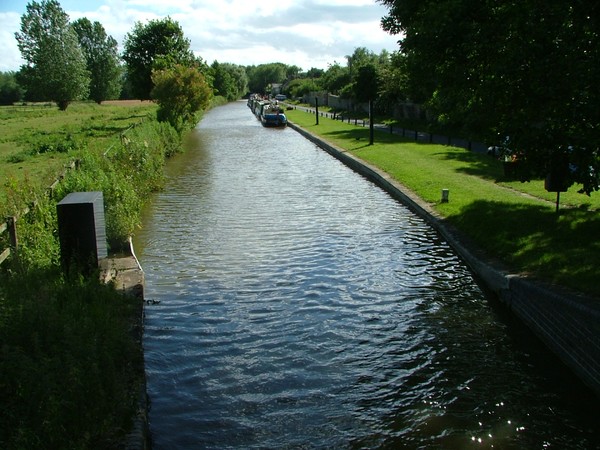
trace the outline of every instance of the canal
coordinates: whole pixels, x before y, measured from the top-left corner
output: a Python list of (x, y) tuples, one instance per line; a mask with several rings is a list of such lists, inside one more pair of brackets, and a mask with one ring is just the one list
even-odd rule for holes
[(188, 151), (168, 163), (166, 189), (154, 197), (145, 211), (144, 224), (134, 243), (146, 276), (145, 359), (150, 401), (150, 426), (154, 449), (229, 448), (424, 448), (581, 449), (600, 448), (596, 400), (543, 347), (484, 292), (452, 249), (420, 217), (290, 129), (264, 129), (242, 101), (210, 110), (190, 138)]

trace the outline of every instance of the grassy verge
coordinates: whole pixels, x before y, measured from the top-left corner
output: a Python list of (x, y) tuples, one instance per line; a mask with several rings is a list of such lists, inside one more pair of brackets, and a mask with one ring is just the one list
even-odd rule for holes
[(94, 280), (72, 279), (66, 280), (50, 268), (29, 270), (19, 276), (1, 277), (3, 287), (0, 293), (0, 399), (2, 406), (0, 417), (0, 446), (5, 449), (62, 448), (80, 449), (95, 448), (117, 448), (131, 424), (137, 398), (133, 395), (140, 380), (139, 375), (143, 362), (140, 350), (130, 335), (132, 316), (140, 313), (134, 302), (117, 294), (113, 289)]
[(100, 105), (93, 103), (74, 103), (65, 111), (60, 111), (54, 106), (36, 105), (0, 107), (0, 181), (0, 214), (6, 210), (7, 190), (16, 185), (21, 186), (25, 183), (48, 187), (66, 163), (82, 154), (102, 152), (118, 138), (118, 134), (133, 125), (154, 116), (157, 107), (153, 103), (132, 101), (127, 103), (110, 102)]
[[(600, 232), (600, 196), (587, 197), (576, 192), (577, 188), (573, 186), (569, 192), (561, 194), (561, 214), (555, 214), (556, 193), (546, 193), (542, 180), (523, 183), (506, 180), (500, 162), (488, 156), (453, 147), (431, 144), (416, 143), (382, 131), (376, 132), (374, 145), (369, 145), (369, 129), (346, 124), (321, 117), (317, 127), (313, 115), (300, 111), (286, 111), (290, 120), (385, 171), (417, 194), (491, 256), (498, 258), (514, 270), (600, 297), (600, 287), (597, 282), (597, 268), (600, 262), (600, 242), (595, 238)], [(449, 203), (440, 203), (442, 189), (450, 189)]]
[[(139, 322), (139, 301), (125, 297), (112, 286), (101, 285), (96, 276), (85, 279), (76, 274), (63, 274), (59, 269), (60, 252), (57, 236), (56, 203), (68, 193), (76, 191), (103, 191), (109, 244), (114, 251), (139, 226), (141, 208), (148, 195), (162, 186), (164, 159), (180, 149), (180, 138), (172, 128), (153, 119), (154, 105), (111, 105), (75, 104), (64, 113), (52, 109), (33, 109), (30, 114), (21, 109), (1, 111), (8, 123), (0, 122), (0, 130), (5, 129), (0, 168), (8, 179), (3, 178), (1, 212), (14, 214), (35, 200), (30, 213), (18, 219), (19, 253), (0, 268), (0, 448), (118, 448), (134, 414), (142, 365), (141, 350), (131, 330)], [(47, 185), (70, 159), (80, 160), (80, 168), (68, 172), (51, 197), (46, 196)], [(40, 141), (51, 150), (35, 153), (31, 148), (40, 148)], [(17, 124), (31, 137), (26, 143)], [(6, 236), (0, 238), (0, 248), (7, 247)], [(78, 145), (63, 145), (71, 141)], [(48, 178), (37, 174), (48, 173)]]

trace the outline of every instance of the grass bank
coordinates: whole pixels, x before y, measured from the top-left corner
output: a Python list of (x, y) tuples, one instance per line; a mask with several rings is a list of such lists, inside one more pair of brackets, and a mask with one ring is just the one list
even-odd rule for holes
[[(162, 187), (164, 159), (181, 148), (180, 137), (170, 126), (156, 122), (154, 104), (136, 102), (110, 105), (76, 104), (61, 112), (54, 108), (0, 108), (0, 134), (3, 138), (0, 153), (1, 189), (0, 214), (18, 214), (27, 204), (31, 212), (18, 218), (19, 254), (0, 266), (0, 447), (8, 449), (35, 448), (118, 448), (129, 429), (135, 412), (143, 360), (140, 347), (132, 331), (139, 322), (139, 300), (125, 297), (113, 286), (101, 284), (96, 277), (83, 278), (76, 273), (64, 274), (60, 269), (60, 252), (57, 236), (56, 203), (69, 193), (76, 191), (103, 191), (108, 241), (114, 252), (140, 224), (140, 212), (146, 197)], [(79, 160), (79, 168), (68, 172), (49, 197), (46, 188), (67, 162), (74, 159)], [(0, 235), (0, 248), (7, 247), (6, 237)]]
[[(578, 187), (573, 187), (566, 193), (562, 193), (560, 215), (555, 212), (556, 193), (546, 193), (542, 179), (525, 183), (509, 180), (504, 176), (502, 163), (489, 156), (454, 147), (432, 144), (418, 143), (384, 131), (375, 131), (375, 145), (369, 145), (369, 129), (321, 117), (317, 127), (314, 115), (298, 110), (286, 111), (290, 120), (385, 171), (430, 204), (439, 214), (469, 237), (479, 247), (515, 271), (532, 275), (544, 280), (600, 297), (600, 287), (596, 281), (600, 259), (600, 242), (595, 238), (600, 232), (600, 194), (589, 197), (576, 193)], [(441, 203), (441, 189), (450, 189), (449, 203)]]

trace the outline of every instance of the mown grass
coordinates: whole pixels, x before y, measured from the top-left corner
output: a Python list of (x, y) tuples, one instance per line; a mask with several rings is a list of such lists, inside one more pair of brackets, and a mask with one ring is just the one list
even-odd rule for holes
[[(524, 183), (505, 179), (501, 162), (489, 156), (454, 147), (414, 142), (383, 131), (376, 131), (374, 145), (369, 145), (369, 129), (320, 117), (317, 127), (314, 115), (297, 110), (286, 112), (290, 120), (385, 171), (425, 200), (446, 220), (454, 225), (492, 257), (498, 258), (513, 270), (533, 275), (549, 282), (565, 286), (600, 297), (600, 287), (597, 282), (598, 269), (600, 261), (600, 242), (596, 238), (600, 232), (600, 194), (589, 197), (577, 193), (576, 185), (561, 195), (560, 214), (555, 213), (556, 193), (546, 193), (542, 179)], [(441, 203), (441, 189), (450, 189), (449, 203)]]

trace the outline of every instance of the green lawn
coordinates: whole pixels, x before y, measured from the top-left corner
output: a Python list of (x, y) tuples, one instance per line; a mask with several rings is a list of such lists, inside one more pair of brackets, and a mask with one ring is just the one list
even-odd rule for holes
[[(497, 257), (514, 270), (534, 275), (545, 280), (598, 296), (600, 291), (597, 281), (600, 243), (596, 236), (600, 235), (600, 193), (589, 197), (577, 193), (576, 185), (561, 195), (560, 214), (555, 213), (556, 194), (545, 192), (543, 180), (522, 183), (504, 179), (502, 163), (487, 155), (474, 153), (460, 148), (433, 144), (418, 143), (381, 131), (375, 131), (375, 145), (369, 145), (369, 129), (320, 117), (318, 127), (312, 114), (296, 110), (286, 112), (290, 120), (385, 171), (413, 191), (432, 206), (437, 212), (462, 231), (491, 256)], [(449, 203), (440, 203), (442, 189), (449, 189)]]

